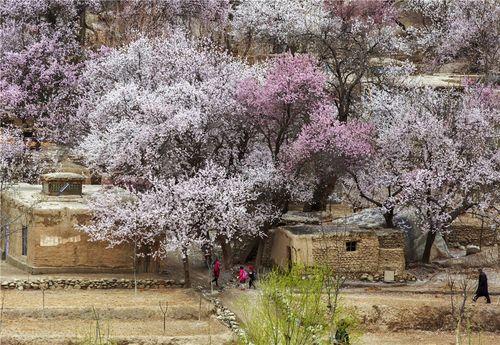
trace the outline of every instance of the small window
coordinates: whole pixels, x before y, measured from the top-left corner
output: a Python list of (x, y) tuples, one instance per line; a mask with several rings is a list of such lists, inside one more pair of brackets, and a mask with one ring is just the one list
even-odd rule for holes
[(349, 241), (347, 242), (346, 243), (346, 251), (356, 251), (357, 247), (357, 242), (355, 241)]
[(26, 226), (22, 226), (22, 255), (26, 256), (27, 255), (28, 235), (28, 227)]

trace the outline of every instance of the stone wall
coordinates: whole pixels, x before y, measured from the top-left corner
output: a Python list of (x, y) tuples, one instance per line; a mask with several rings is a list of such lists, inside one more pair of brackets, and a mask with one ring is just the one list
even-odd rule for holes
[[(272, 263), (283, 268), (288, 267), (289, 262), (302, 264), (307, 266), (316, 265), (327, 265), (343, 272), (348, 276), (358, 276), (363, 273), (376, 274), (381, 274), (386, 270), (392, 270), (398, 275), (405, 271), (404, 236), (403, 231), (388, 229), (363, 229), (355, 227), (351, 229), (344, 229), (326, 228), (321, 231), (321, 227), (297, 225), (297, 226), (274, 228), (265, 242), (264, 258), (270, 258)], [(356, 251), (347, 251), (347, 242), (356, 242)]]
[[(379, 246), (378, 239), (375, 233), (371, 232), (363, 232), (361, 233), (353, 233), (338, 235), (332, 235), (324, 237), (315, 237), (313, 240), (313, 254), (314, 262), (330, 265), (346, 272), (376, 272), (378, 268)], [(357, 241), (357, 247), (355, 251), (346, 251), (346, 241)]]
[(382, 272), (388, 270), (395, 271), (398, 275), (405, 270), (405, 259), (404, 252), (403, 248), (379, 248), (378, 272)]
[(379, 241), (380, 248), (405, 248), (405, 240), (403, 231), (395, 229), (396, 230), (376, 230)]
[[(2, 289), (34, 290), (77, 289), (132, 289), (136, 286), (134, 280), (130, 279), (117, 279), (112, 278), (108, 279), (100, 279), (96, 280), (86, 279), (50, 279), (20, 280), (2, 281), (0, 285)], [(154, 289), (172, 287), (181, 287), (185, 284), (183, 280), (179, 281), (158, 279), (140, 279), (136, 281), (138, 289)]]
[(470, 245), (475, 245), (492, 246), (496, 244), (500, 244), (500, 241), (498, 231), (488, 226), (484, 226), (482, 230), (480, 226), (466, 225), (452, 225), (449, 232), (444, 237), (448, 244), (455, 243), (465, 246)]

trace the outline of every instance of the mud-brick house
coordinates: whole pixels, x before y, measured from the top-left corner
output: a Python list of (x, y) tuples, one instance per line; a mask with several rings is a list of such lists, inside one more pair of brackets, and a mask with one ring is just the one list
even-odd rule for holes
[(84, 177), (74, 173), (53, 173), (42, 176), (42, 185), (18, 184), (4, 192), (2, 196), (2, 212), (6, 221), (2, 233), (2, 250), (7, 262), (33, 274), (46, 273), (77, 272), (129, 272), (133, 269), (132, 250), (129, 246), (124, 245), (108, 249), (105, 242), (90, 242), (86, 234), (78, 230), (75, 226), (90, 220), (90, 213), (86, 203), (88, 196), (101, 191), (102, 185), (83, 185)]
[(285, 268), (294, 263), (300, 263), (307, 266), (318, 265), (328, 265), (342, 272), (355, 275), (361, 273), (382, 274), (386, 271), (394, 271), (395, 275), (401, 273), (405, 270), (404, 239), (404, 233), (397, 229), (365, 229), (354, 226), (342, 226), (330, 224), (321, 225), (299, 225), (277, 227), (270, 236), (266, 244), (268, 253), (272, 263)]

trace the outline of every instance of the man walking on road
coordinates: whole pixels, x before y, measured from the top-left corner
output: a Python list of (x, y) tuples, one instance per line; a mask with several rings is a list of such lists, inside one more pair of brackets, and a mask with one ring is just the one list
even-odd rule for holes
[(491, 303), (490, 296), (489, 297), (487, 278), (486, 274), (481, 270), (483, 269), (479, 269), (479, 274), (478, 285), (475, 296), (473, 298), (473, 302), (477, 302), (475, 301), (480, 297), (485, 297), (487, 301), (487, 303)]

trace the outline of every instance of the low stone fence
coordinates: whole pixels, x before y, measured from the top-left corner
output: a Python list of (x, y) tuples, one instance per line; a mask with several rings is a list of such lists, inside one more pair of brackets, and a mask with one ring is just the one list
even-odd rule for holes
[[(109, 279), (98, 279), (94, 280), (86, 279), (46, 279), (24, 280), (20, 280), (2, 281), (0, 285), (2, 289), (11, 289), (24, 290), (28, 289), (37, 290), (43, 289), (47, 290), (64, 289), (134, 289), (134, 279)], [(137, 289), (155, 289), (175, 287), (181, 287), (184, 285), (184, 281), (153, 279), (142, 279), (137, 281)]]

